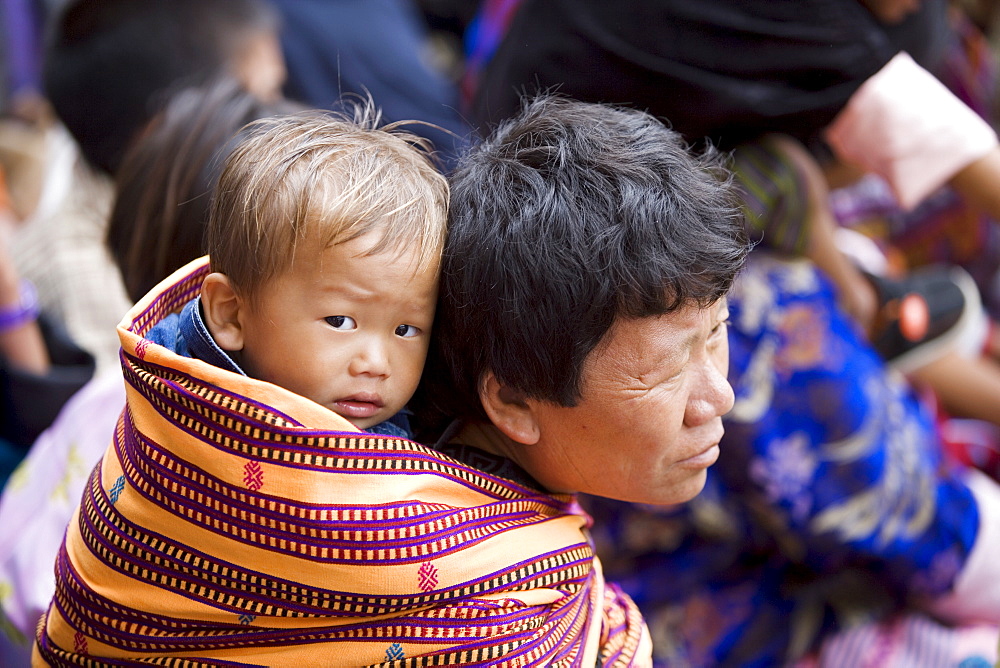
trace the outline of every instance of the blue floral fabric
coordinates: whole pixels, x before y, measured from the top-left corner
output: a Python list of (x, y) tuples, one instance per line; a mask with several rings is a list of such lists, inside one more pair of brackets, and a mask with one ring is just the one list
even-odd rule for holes
[(720, 459), (709, 471), (705, 490), (692, 502), (671, 508), (655, 508), (587, 498), (608, 580), (620, 582), (644, 612), (652, 633), (657, 666), (775, 666), (813, 652), (826, 633), (897, 610), (910, 598), (947, 592), (970, 552), (979, 522), (975, 502), (960, 473), (943, 459), (933, 417), (903, 379), (888, 370), (836, 304), (832, 287), (808, 262), (778, 259), (756, 251), (730, 297), (730, 377), (737, 403), (727, 418)]

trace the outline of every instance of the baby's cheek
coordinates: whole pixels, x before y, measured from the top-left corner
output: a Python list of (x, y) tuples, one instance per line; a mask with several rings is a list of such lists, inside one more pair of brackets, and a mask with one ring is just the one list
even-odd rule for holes
[(425, 348), (418, 352), (409, 351), (400, 358), (398, 369), (394, 373), (404, 390), (411, 392), (415, 390), (418, 383), (423, 372), (427, 356), (427, 349)]

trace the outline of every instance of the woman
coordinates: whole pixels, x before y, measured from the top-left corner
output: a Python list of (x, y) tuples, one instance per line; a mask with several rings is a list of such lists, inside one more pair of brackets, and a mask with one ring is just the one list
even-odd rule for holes
[[(674, 133), (643, 113), (541, 98), (469, 155), (454, 177), (451, 228), (443, 269), (438, 339), (440, 371), (426, 389), (450, 423), (434, 446), (358, 433), (337, 415), (276, 387), (265, 402), (247, 402), (238, 379), (171, 356), (141, 336), (195, 284), (186, 270), (145, 297), (120, 325), (130, 406), (86, 494), (57, 562), (56, 625), (40, 626), (35, 662), (61, 666), (84, 655), (130, 660), (154, 656), (189, 660), (315, 665), (484, 665), (650, 665), (649, 635), (633, 603), (616, 586), (605, 583), (574, 494), (581, 491), (656, 503), (683, 501), (698, 493), (718, 452), (722, 417), (734, 400), (724, 376), (727, 356), (725, 295), (747, 252), (740, 219), (713, 160), (692, 156)], [(164, 440), (150, 437), (166, 412), (187, 416), (189, 425)], [(108, 567), (78, 572), (76, 556), (88, 550), (102, 555)], [(256, 560), (252, 569), (235, 568), (226, 556), (238, 550)], [(137, 451), (154, 453), (156, 466), (135, 469)]]

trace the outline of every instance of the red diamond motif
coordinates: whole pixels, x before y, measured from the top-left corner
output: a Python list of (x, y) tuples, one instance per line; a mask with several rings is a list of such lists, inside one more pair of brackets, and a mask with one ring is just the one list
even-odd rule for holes
[(259, 490), (263, 485), (263, 469), (257, 462), (251, 461), (244, 466), (244, 482), (248, 489), (255, 491)]
[(438, 570), (429, 562), (425, 562), (421, 566), (418, 572), (419, 576), (419, 586), (422, 591), (426, 592), (431, 590), (438, 585)]

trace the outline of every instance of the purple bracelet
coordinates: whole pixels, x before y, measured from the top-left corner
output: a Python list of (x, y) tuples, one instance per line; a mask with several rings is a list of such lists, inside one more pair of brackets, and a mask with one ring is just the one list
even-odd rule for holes
[(36, 291), (34, 286), (28, 279), (22, 279), (19, 288), (19, 301), (17, 305), (0, 309), (0, 332), (5, 332), (37, 318), (40, 310)]

